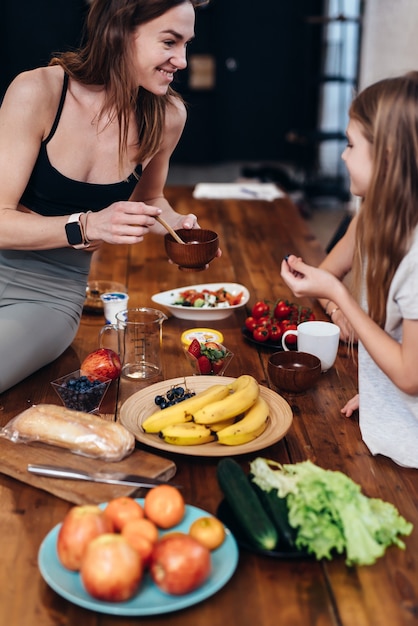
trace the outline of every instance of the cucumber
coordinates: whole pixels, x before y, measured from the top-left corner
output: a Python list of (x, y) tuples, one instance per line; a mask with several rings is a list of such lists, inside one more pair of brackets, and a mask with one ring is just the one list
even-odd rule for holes
[(220, 460), (217, 466), (217, 479), (224, 496), (236, 519), (249, 541), (253, 546), (262, 550), (271, 551), (276, 547), (279, 537), (275, 526), (263, 507), (256, 493), (249, 482), (247, 476), (239, 464), (231, 458), (227, 457)]
[(290, 525), (288, 519), (288, 509), (286, 499), (282, 498), (278, 495), (277, 489), (272, 489), (268, 492), (263, 490), (256, 484), (251, 481), (251, 477), (249, 477), (251, 485), (258, 497), (262, 505), (272, 520), (279, 534), (279, 545), (284, 548), (296, 548), (295, 542), (297, 535), (297, 530)]

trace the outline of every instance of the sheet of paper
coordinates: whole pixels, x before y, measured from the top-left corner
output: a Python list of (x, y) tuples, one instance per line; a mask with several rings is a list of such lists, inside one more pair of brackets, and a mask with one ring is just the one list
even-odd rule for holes
[(271, 201), (285, 196), (284, 192), (278, 188), (274, 183), (248, 183), (199, 183), (195, 186), (193, 194), (194, 198), (225, 199), (230, 198), (254, 200), (262, 200)]

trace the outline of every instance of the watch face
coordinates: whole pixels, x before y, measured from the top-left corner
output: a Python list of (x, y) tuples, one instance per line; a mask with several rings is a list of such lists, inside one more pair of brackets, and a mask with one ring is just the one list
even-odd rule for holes
[(79, 222), (66, 223), (65, 227), (68, 243), (73, 246), (78, 245), (83, 243), (83, 238), (81, 228)]

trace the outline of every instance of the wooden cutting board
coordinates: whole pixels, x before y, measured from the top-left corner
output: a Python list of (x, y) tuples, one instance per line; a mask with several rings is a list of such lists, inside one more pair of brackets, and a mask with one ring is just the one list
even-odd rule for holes
[(67, 479), (59, 479), (36, 476), (27, 471), (27, 464), (46, 464), (63, 466), (86, 471), (116, 471), (139, 474), (151, 478), (156, 478), (169, 481), (175, 474), (177, 469), (174, 462), (163, 457), (136, 448), (132, 454), (121, 461), (111, 463), (88, 458), (52, 446), (34, 443), (32, 444), (14, 443), (6, 439), (0, 438), (0, 472), (23, 482), (44, 490), (74, 504), (98, 503), (107, 501), (121, 495), (144, 496), (145, 490), (130, 486), (104, 484)]

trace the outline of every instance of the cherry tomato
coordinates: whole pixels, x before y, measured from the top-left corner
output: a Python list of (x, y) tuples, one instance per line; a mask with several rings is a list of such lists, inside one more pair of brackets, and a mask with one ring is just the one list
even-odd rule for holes
[(315, 317), (312, 311), (309, 307), (300, 307), (299, 310), (298, 316), (298, 320), (299, 322), (310, 321), (315, 320)]
[(253, 337), (256, 341), (263, 342), (267, 341), (269, 338), (269, 332), (267, 328), (263, 326), (258, 326), (253, 332)]
[(268, 304), (264, 301), (257, 301), (254, 305), (252, 309), (252, 316), (258, 319), (264, 316), (268, 316), (270, 312), (270, 308)]
[(258, 323), (258, 320), (252, 316), (248, 316), (245, 321), (245, 326), (248, 331), (253, 332), (256, 327)]
[(282, 299), (276, 303), (274, 310), (274, 317), (278, 320), (285, 320), (289, 318), (291, 314), (292, 310), (292, 305), (286, 301)]
[(270, 330), (272, 324), (272, 320), (269, 315), (261, 317), (257, 321), (257, 327), (263, 327), (267, 329), (268, 330)]
[[(288, 320), (285, 320), (282, 325), (282, 327), (283, 333), (289, 330), (295, 330), (297, 329), (297, 325)], [(296, 345), (297, 341), (297, 336), (293, 334), (291, 334), (286, 337), (285, 341), (288, 346), (292, 346)]]
[(283, 333), (282, 329), (279, 324), (273, 323), (272, 324), (270, 328), (270, 337), (269, 335), (270, 340), (275, 341), (279, 341), (281, 338)]

